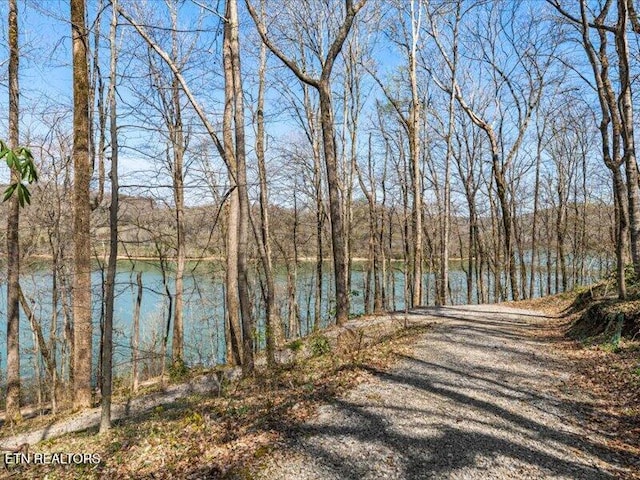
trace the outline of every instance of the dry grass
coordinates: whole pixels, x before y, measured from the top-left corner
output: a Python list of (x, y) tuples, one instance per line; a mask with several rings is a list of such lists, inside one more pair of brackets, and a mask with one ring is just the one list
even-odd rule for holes
[(571, 306), (575, 301), (577, 296), (577, 292), (567, 292), (554, 295), (506, 303), (516, 308), (528, 309), (541, 312), (548, 316), (559, 317), (563, 315)]
[(368, 379), (365, 368), (387, 369), (397, 353), (404, 353), (408, 347), (407, 339), (415, 336), (425, 328), (414, 327), (381, 336), (375, 341), (351, 351), (338, 354), (335, 349), (322, 355), (293, 361), (271, 372), (261, 369), (253, 379), (246, 379), (232, 385), (226, 385), (220, 397), (192, 396), (171, 404), (159, 406), (142, 416), (119, 422), (108, 435), (97, 435), (95, 429), (44, 442), (33, 447), (33, 452), (95, 453), (100, 455), (100, 465), (62, 466), (13, 466), (3, 471), (2, 477), (23, 479), (60, 478), (84, 479), (99, 478), (242, 478), (248, 465), (265, 455), (281, 441), (288, 425), (294, 425), (308, 418), (319, 404)]
[[(624, 458), (640, 458), (640, 339), (633, 332), (640, 313), (640, 301), (636, 299), (625, 301), (609, 298), (597, 298), (602, 292), (602, 284), (593, 289), (567, 293), (533, 300), (511, 303), (520, 308), (529, 308), (544, 312), (548, 316), (553, 317), (541, 333), (554, 341), (556, 352), (575, 367), (572, 378), (575, 383), (591, 400), (585, 406), (584, 414), (592, 428), (608, 435), (607, 446), (617, 451)], [(625, 316), (628, 335), (616, 345), (611, 342), (611, 335), (605, 326), (620, 313)], [(638, 475), (632, 478), (640, 478), (640, 465), (630, 465)]]

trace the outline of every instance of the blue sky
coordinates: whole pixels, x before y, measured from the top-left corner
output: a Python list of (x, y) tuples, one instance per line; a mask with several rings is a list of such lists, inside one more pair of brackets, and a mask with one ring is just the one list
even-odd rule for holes
[[(38, 119), (31, 113), (40, 111), (45, 104), (50, 104), (50, 109), (60, 108), (69, 109), (72, 103), (72, 92), (69, 11), (68, 0), (18, 0), (20, 15), (21, 68), (20, 72), (23, 126), (23, 136), (30, 128), (37, 131)], [(213, 51), (206, 59), (208, 63), (203, 70), (203, 74), (188, 79), (197, 98), (208, 107), (215, 122), (219, 121), (221, 92), (219, 55)], [(281, 108), (284, 103), (275, 85), (269, 89), (267, 114), (268, 118), (268, 131), (271, 136), (290, 143), (301, 136), (290, 116), (282, 114)], [(385, 77), (402, 63), (403, 59), (396, 48), (382, 35), (378, 35), (374, 56), (382, 71), (381, 78)], [(151, 163), (132, 150), (124, 150), (121, 159), (121, 173), (129, 174), (137, 170), (151, 168)], [(193, 21), (199, 14), (200, 8), (190, 0), (186, 0), (180, 9), (180, 28), (191, 29)], [(6, 1), (0, 4), (0, 61), (6, 59)], [(245, 16), (243, 20), (241, 41), (247, 50), (258, 42), (252, 24)], [(245, 90), (255, 89), (255, 77), (250, 74), (256, 56), (248, 54), (242, 59), (245, 72)], [(140, 129), (122, 129), (122, 138), (128, 138), (131, 144), (142, 144), (145, 139)], [(0, 65), (0, 110), (6, 107), (6, 65)], [(164, 0), (148, 0), (149, 9), (154, 6), (167, 12)], [(94, 17), (99, 0), (88, 0), (89, 18)], [(121, 105), (131, 99), (131, 94), (123, 87), (119, 90), (121, 97)], [(6, 115), (0, 115), (0, 139), (6, 130)], [(211, 15), (205, 27), (213, 30), (217, 20), (215, 16)], [(108, 12), (103, 21), (102, 32), (107, 33), (109, 16)], [(282, 69), (280, 62), (272, 58), (269, 67)], [(108, 52), (105, 48), (102, 52), (102, 60), (106, 67)], [(202, 2), (220, 6), (225, 2), (210, 0)], [(299, 82), (289, 74), (293, 88), (298, 88)], [(370, 106), (374, 98), (383, 97), (375, 90), (369, 101)], [(142, 183), (145, 179), (143, 174), (130, 182)], [(248, 128), (249, 144), (253, 143), (252, 128)], [(6, 167), (0, 165), (0, 180), (6, 172)], [(201, 126), (194, 120), (194, 130), (200, 130)], [(363, 123), (361, 133), (366, 127), (366, 118), (362, 118)], [(251, 103), (252, 96), (247, 94), (247, 103)], [(241, 16), (245, 8), (240, 1)], [(126, 31), (132, 34), (131, 27), (126, 27)], [(127, 118), (122, 123), (131, 121)], [(126, 0), (120, 0), (126, 5)]]

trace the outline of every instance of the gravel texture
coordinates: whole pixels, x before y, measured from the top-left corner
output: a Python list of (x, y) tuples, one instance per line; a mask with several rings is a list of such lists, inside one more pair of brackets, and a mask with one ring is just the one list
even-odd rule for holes
[(370, 370), (371, 379), (330, 404), (322, 406), (313, 420), (287, 431), (287, 443), (279, 446), (257, 466), (251, 478), (274, 479), (398, 479), (431, 478), (474, 479), (592, 479), (623, 478), (627, 475), (612, 452), (603, 448), (598, 433), (580, 425), (580, 412), (586, 401), (569, 383), (570, 368), (552, 353), (547, 341), (532, 334), (546, 320), (535, 313), (492, 305), (420, 309), (408, 312), (409, 323), (437, 323), (432, 330), (418, 338), (411, 355), (405, 355), (391, 372)]

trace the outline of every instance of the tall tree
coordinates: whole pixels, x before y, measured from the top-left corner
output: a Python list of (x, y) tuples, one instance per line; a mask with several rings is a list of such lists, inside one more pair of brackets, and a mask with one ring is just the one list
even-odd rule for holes
[[(577, 27), (581, 34), (581, 42), (589, 61), (594, 75), (595, 85), (601, 112), (600, 128), (603, 146), (603, 156), (605, 163), (613, 175), (618, 234), (618, 285), (620, 298), (626, 295), (623, 275), (627, 244), (630, 248), (631, 256), (636, 276), (640, 275), (640, 190), (635, 148), (632, 90), (632, 77), (628, 36), (628, 31), (630, 23), (636, 32), (640, 32), (640, 27), (632, 0), (606, 0), (600, 3), (595, 11), (585, 0), (580, 1), (580, 15), (574, 15), (562, 6), (559, 0), (547, 0), (561, 15), (567, 22)], [(617, 59), (608, 50), (608, 35), (613, 35)], [(618, 75), (615, 79), (610, 73), (610, 65), (618, 65)], [(606, 22), (612, 10), (616, 15), (616, 21), (613, 25)], [(591, 39), (591, 30), (596, 30), (597, 45)], [(625, 168), (626, 183), (619, 170), (622, 164)], [(614, 86), (619, 83), (619, 92)]]
[(225, 97), (231, 93), (233, 101), (234, 117), (234, 128), (236, 179), (239, 201), (238, 250), (237, 262), (238, 270), (238, 294), (242, 319), (243, 351), (243, 360), (242, 365), (244, 375), (251, 374), (254, 368), (254, 325), (251, 307), (247, 259), (248, 259), (248, 233), (250, 217), (247, 180), (245, 132), (244, 125), (244, 97), (241, 68), (237, 0), (228, 0), (227, 4), (225, 28), (225, 35), (229, 40), (229, 48), (232, 71), (232, 79), (231, 92), (225, 87)]
[(368, 269), (366, 275), (367, 280), (365, 292), (365, 314), (370, 313), (370, 293), (373, 283), (373, 313), (378, 314), (382, 312), (384, 307), (383, 286), (384, 278), (381, 274), (384, 262), (381, 241), (381, 232), (383, 223), (380, 219), (380, 208), (377, 201), (377, 187), (376, 176), (373, 171), (374, 162), (372, 148), (372, 136), (370, 132), (368, 139), (367, 172), (367, 178), (369, 185), (368, 189), (362, 170), (359, 166), (357, 161), (353, 161), (360, 187), (367, 200), (368, 211), (369, 215), (368, 223), (369, 231), (369, 260)]
[(618, 59), (618, 71), (620, 86), (620, 91), (618, 103), (620, 111), (621, 131), (624, 153), (624, 161), (627, 184), (630, 242), (632, 260), (636, 277), (640, 279), (640, 192), (638, 166), (637, 166), (634, 133), (634, 108), (632, 96), (632, 78), (630, 64), (629, 42), (627, 33), (630, 14), (634, 12), (631, 0), (617, 0), (618, 16), (616, 25), (615, 42)]
[[(258, 72), (259, 81), (256, 117), (256, 134), (255, 149), (258, 165), (258, 170), (260, 189), (260, 214), (261, 222), (260, 234), (256, 236), (264, 272), (265, 284), (264, 295), (266, 314), (265, 330), (266, 342), (267, 361), (270, 366), (275, 365), (275, 349), (282, 337), (279, 321), (276, 310), (274, 273), (272, 263), (272, 254), (270, 232), (269, 197), (265, 153), (265, 133), (264, 112), (266, 85), (267, 50), (263, 42), (260, 47), (260, 52)], [(264, 10), (264, 0), (261, 1), (261, 10)]]
[(73, 88), (74, 106), (73, 125), (74, 137), (73, 144), (74, 184), (74, 221), (73, 225), (74, 241), (73, 311), (74, 331), (74, 372), (73, 403), (75, 408), (90, 407), (92, 402), (91, 382), (92, 360), (91, 258), (90, 219), (91, 206), (90, 201), (90, 183), (92, 172), (89, 144), (89, 83), (87, 51), (88, 47), (88, 34), (85, 22), (85, 0), (70, 0), (73, 55)]
[[(441, 211), (442, 225), (440, 236), (440, 264), (439, 277), (436, 283), (436, 305), (446, 305), (449, 282), (449, 260), (451, 191), (450, 168), (453, 155), (453, 139), (455, 132), (455, 97), (454, 92), (457, 86), (456, 71), (458, 64), (458, 43), (459, 25), (461, 18), (461, 2), (457, 1), (451, 5), (453, 11), (447, 11), (447, 16), (452, 18), (450, 28), (451, 32), (450, 39), (450, 55), (441, 50), (441, 54), (448, 60), (446, 64), (450, 74), (448, 85), (444, 90), (449, 94), (448, 108), (447, 131), (445, 137), (446, 146), (445, 159), (445, 169), (443, 183), (443, 198)], [(431, 5), (427, 1), (426, 12), (430, 25), (431, 34), (436, 37), (438, 29), (436, 25), (437, 21), (435, 13), (429, 9)], [(435, 76), (436, 84), (440, 85), (444, 84)], [(442, 48), (442, 44), (436, 40), (438, 47)], [(470, 279), (471, 271), (466, 273)], [(466, 294), (470, 295), (469, 287)], [(467, 189), (467, 193), (471, 192)]]
[(116, 96), (117, 62), (117, 51), (116, 40), (118, 15), (117, 14), (117, 0), (112, 0), (112, 14), (109, 37), (110, 47), (110, 80), (108, 96), (109, 103), (111, 158), (111, 168), (110, 172), (111, 186), (111, 201), (109, 211), (109, 254), (107, 275), (105, 289), (105, 309), (101, 388), (102, 400), (102, 405), (100, 429), (101, 433), (110, 429), (111, 423), (112, 369), (114, 303), (115, 299), (115, 285), (118, 250), (118, 219), (119, 197), (118, 158), (117, 104)]
[[(504, 248), (507, 264), (507, 271), (512, 298), (518, 301), (520, 294), (516, 272), (514, 219), (512, 198), (510, 199), (510, 173), (526, 134), (534, 109), (540, 100), (548, 71), (553, 56), (544, 51), (544, 44), (538, 41), (541, 35), (537, 22), (531, 21), (526, 30), (515, 32), (515, 19), (518, 8), (505, 3), (496, 2), (488, 4), (487, 16), (485, 20), (493, 31), (490, 36), (478, 31), (473, 33), (480, 41), (480, 64), (487, 67), (493, 83), (491, 95), (496, 104), (493, 114), (497, 117), (493, 120), (470, 101), (475, 96), (464, 93), (460, 83), (454, 80), (451, 85), (440, 85), (443, 89), (455, 97), (457, 102), (468, 117), (487, 137), (491, 155), (492, 181), (495, 186), (499, 204)], [(452, 57), (438, 32), (432, 29), (431, 34), (450, 71), (455, 72)], [(507, 144), (506, 122), (509, 114), (514, 114), (514, 135), (511, 144)], [(480, 9), (485, 4), (476, 4)], [(501, 42), (501, 47), (497, 48), (497, 42)]]
[[(394, 40), (406, 57), (410, 98), (408, 102), (404, 99), (393, 95), (380, 79), (373, 75), (376, 81), (395, 112), (407, 136), (409, 151), (409, 168), (408, 173), (411, 183), (411, 238), (406, 237), (406, 241), (409, 248), (407, 252), (409, 285), (409, 298), (410, 306), (416, 306), (420, 304), (422, 299), (422, 285), (423, 251), (424, 247), (423, 236), (423, 181), (421, 148), (423, 130), (422, 113), (422, 102), (419, 90), (418, 67), (418, 55), (423, 11), (422, 2), (411, 1), (407, 3), (401, 1), (398, 10), (399, 19), (393, 22), (392, 31), (398, 24), (401, 31)], [(409, 104), (408, 111), (404, 111), (405, 102)]]
[(262, 39), (272, 53), (278, 57), (295, 75), (302, 82), (316, 89), (319, 96), (321, 115), (321, 123), (325, 164), (329, 194), (329, 207), (330, 213), (333, 251), (336, 304), (336, 322), (340, 325), (348, 321), (349, 311), (349, 297), (347, 276), (347, 261), (345, 249), (345, 238), (338, 172), (337, 154), (331, 84), (331, 76), (335, 62), (351, 29), (357, 13), (364, 7), (366, 0), (361, 0), (354, 4), (353, 0), (345, 0), (344, 5), (343, 16), (326, 53), (320, 60), (322, 66), (320, 75), (316, 77), (309, 75), (296, 61), (285, 54), (276, 44), (268, 33), (265, 24), (249, 1), (246, 0), (246, 5)]
[(223, 139), (225, 152), (229, 160), (228, 173), (231, 191), (227, 207), (226, 266), (226, 318), (228, 334), (227, 339), (227, 363), (234, 365), (242, 364), (243, 346), (243, 335), (241, 323), (241, 314), (239, 294), (239, 274), (238, 265), (239, 241), (240, 202), (237, 178), (237, 166), (234, 137), (233, 69), (230, 28), (228, 15), (228, 11), (225, 20), (223, 39), (223, 60), (225, 91), (225, 98), (223, 116)]
[[(172, 343), (172, 361), (174, 365), (181, 365), (184, 361), (184, 327), (183, 323), (184, 285), (184, 274), (186, 257), (185, 228), (184, 214), (185, 210), (184, 189), (184, 168), (185, 138), (183, 126), (181, 101), (182, 97), (179, 81), (174, 73), (170, 89), (173, 114), (171, 119), (167, 117), (167, 122), (173, 155), (172, 170), (173, 193), (175, 208), (175, 221), (177, 236), (175, 284), (175, 302)], [(172, 41), (172, 57), (178, 63), (179, 47), (177, 16), (177, 6), (171, 3), (170, 8), (172, 27), (171, 37)]]
[[(228, 120), (232, 114), (234, 139), (225, 138), (224, 143), (220, 141), (213, 125), (194, 96), (179, 67), (169, 54), (154, 41), (143, 26), (138, 23), (119, 6), (119, 14), (130, 23), (147, 43), (162, 59), (171, 70), (182, 90), (204, 126), (226, 166), (233, 184), (232, 188), (238, 192), (237, 254), (235, 258), (238, 274), (237, 288), (232, 289), (237, 293), (242, 324), (242, 363), (244, 374), (250, 374), (253, 370), (253, 322), (249, 292), (249, 283), (247, 259), (249, 218), (249, 206), (246, 171), (244, 120), (244, 106), (240, 62), (240, 51), (238, 37), (238, 18), (236, 2), (232, 1), (226, 5), (223, 52), (225, 71), (225, 113), (223, 123), (224, 134), (228, 134), (229, 125)], [(233, 288), (227, 283), (227, 290)], [(228, 140), (234, 141), (232, 146)]]
[(423, 235), (422, 221), (423, 215), (423, 183), (422, 179), (420, 145), (421, 102), (418, 91), (417, 66), (417, 48), (421, 26), (422, 6), (420, 1), (417, 5), (411, 0), (411, 34), (410, 47), (408, 52), (409, 62), (409, 73), (411, 88), (411, 100), (407, 125), (409, 133), (409, 145), (411, 168), (413, 202), (412, 209), (412, 229), (413, 237), (411, 306), (421, 305), (422, 295)]
[[(13, 195), (9, 204), (9, 211), (7, 222), (7, 370), (6, 418), (11, 422), (20, 421), (20, 362), (19, 339), (19, 279), (20, 275), (19, 226), (20, 207), (18, 195)], [(9, 69), (9, 149), (17, 149), (19, 142), (19, 82), (18, 78), (19, 60), (18, 29), (18, 15), (17, 0), (10, 0), (8, 21)], [(21, 179), (17, 164), (11, 168), (11, 183), (18, 183)]]
[[(603, 161), (611, 173), (613, 186), (615, 211), (617, 277), (618, 297), (624, 299), (626, 295), (625, 267), (627, 256), (629, 229), (629, 208), (626, 185), (620, 169), (625, 160), (625, 155), (621, 154), (621, 137), (623, 128), (618, 101), (609, 69), (611, 62), (608, 44), (608, 34), (617, 32), (616, 28), (607, 26), (605, 22), (613, 0), (606, 0), (593, 20), (589, 18), (589, 8), (584, 0), (580, 0), (580, 14), (577, 19), (564, 9), (557, 0), (547, 0), (565, 19), (578, 27), (581, 37), (581, 44), (586, 54), (593, 73), (600, 112), (599, 125)], [(596, 29), (596, 45), (592, 40), (591, 29)], [(621, 99), (624, 103), (624, 94)]]

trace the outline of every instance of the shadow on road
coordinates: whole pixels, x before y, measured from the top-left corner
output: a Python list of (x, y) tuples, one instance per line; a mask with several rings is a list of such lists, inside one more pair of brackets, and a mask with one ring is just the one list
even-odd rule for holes
[[(300, 424), (284, 421), (268, 426), (279, 431), (289, 440), (289, 448), (319, 464), (335, 478), (358, 480), (377, 477), (378, 463), (386, 460), (363, 461), (358, 455), (358, 448), (375, 448), (390, 452), (406, 479), (461, 477), (467, 468), (476, 469), (474, 478), (482, 478), (482, 468), (492, 478), (492, 467), (514, 469), (508, 478), (519, 478), (519, 473), (540, 472), (540, 478), (556, 477), (582, 479), (603, 479), (616, 478), (613, 474), (598, 467), (602, 463), (616, 466), (616, 475), (624, 471), (617, 466), (627, 463), (616, 452), (586, 437), (584, 431), (569, 427), (579, 414), (589, 407), (578, 400), (557, 399), (551, 391), (537, 391), (532, 386), (537, 381), (550, 386), (554, 379), (543, 371), (527, 371), (527, 358), (538, 355), (536, 342), (526, 332), (537, 327), (536, 321), (513, 321), (511, 312), (478, 310), (472, 319), (473, 307), (465, 308), (424, 309), (408, 314), (413, 317), (439, 317), (445, 319), (436, 332), (427, 333), (423, 344), (419, 343), (420, 355), (404, 355), (400, 367), (389, 373), (372, 368), (365, 368), (385, 388), (373, 391), (380, 395), (393, 394), (379, 401), (360, 395), (332, 399), (330, 420)], [(428, 348), (436, 346), (446, 352), (444, 345), (450, 342), (451, 353), (461, 348), (478, 351), (484, 360), (477, 365), (468, 365), (445, 355), (438, 360), (431, 359)], [(503, 367), (498, 359), (492, 367), (486, 363), (497, 345), (501, 352), (525, 366), (517, 372)], [(194, 468), (193, 474), (215, 479), (215, 472)], [(544, 358), (545, 365), (554, 370), (563, 368), (550, 358)], [(519, 350), (519, 341), (527, 342), (529, 349)], [(523, 465), (532, 468), (524, 472), (517, 471)], [(416, 397), (422, 398), (420, 402), (409, 401)], [(549, 416), (560, 420), (550, 423)], [(447, 408), (434, 408), (436, 404)]]

